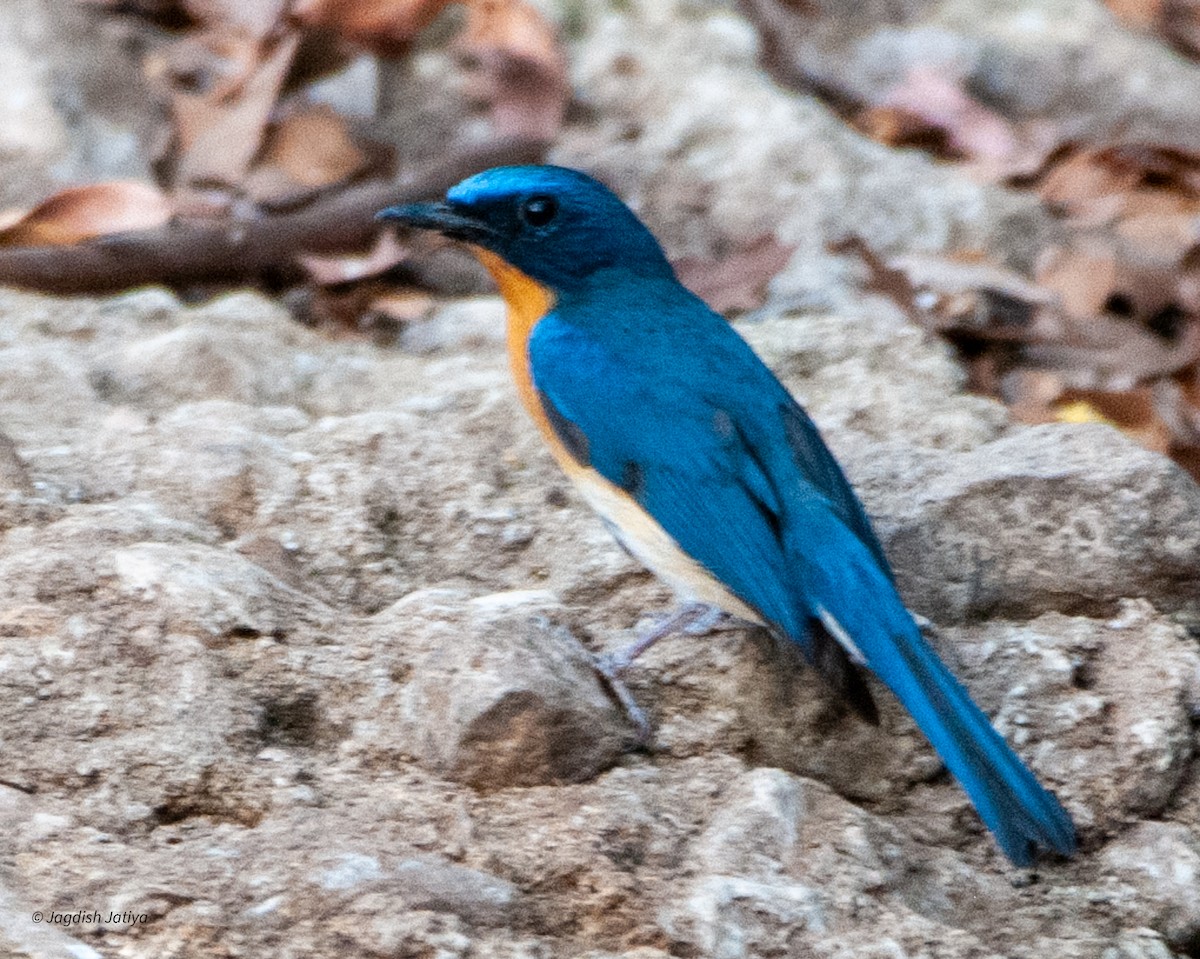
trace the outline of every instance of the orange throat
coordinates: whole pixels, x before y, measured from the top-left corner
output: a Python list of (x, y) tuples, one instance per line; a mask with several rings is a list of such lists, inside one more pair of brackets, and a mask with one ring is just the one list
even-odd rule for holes
[(551, 290), (512, 265), (496, 254), (480, 247), (472, 246), (472, 251), (493, 276), (507, 305), (507, 347), (511, 371), (521, 400), (561, 463), (573, 462), (555, 433), (538, 398), (533, 381), (528, 349), (529, 338), (535, 326), (554, 307), (554, 296)]

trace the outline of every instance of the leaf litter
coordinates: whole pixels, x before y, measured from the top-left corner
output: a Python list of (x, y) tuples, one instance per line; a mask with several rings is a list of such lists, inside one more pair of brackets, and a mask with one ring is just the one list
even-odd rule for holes
[[(306, 302), (322, 302), (321, 288), (337, 289), (326, 298), (340, 305), (318, 313), (348, 318), (346, 287), (360, 282), (371, 295), (354, 297), (363, 315), (415, 316), (403, 271), (411, 250), (372, 219), (381, 206), (434, 197), (459, 179), (490, 165), (539, 161), (562, 121), (569, 93), (565, 57), (557, 31), (527, 0), (78, 0), (105, 15), (152, 23), (143, 36), (143, 74), (166, 108), (153, 183), (103, 183), (70, 187), (26, 209), (0, 216), (0, 281), (53, 292), (105, 292), (148, 283), (164, 283), (186, 294), (211, 291), (223, 284), (255, 285), (280, 292), (307, 286)], [(411, 57), (423, 35), (448, 8), (462, 8), (459, 35), (448, 44), (471, 95), (463, 110), (460, 134), (435, 160), (409, 161), (398, 149), (378, 92), (363, 114), (350, 115), (312, 97), (312, 87), (363, 55), (374, 56), (380, 78), (386, 63)]]
[[(1005, 401), (1017, 418), (1030, 423), (1095, 421), (1113, 424), (1146, 447), (1168, 454), (1200, 477), (1200, 154), (1174, 144), (1104, 139), (1090, 141), (1044, 119), (1006, 114), (1001, 101), (988, 103), (977, 94), (965, 63), (916, 63), (868, 94), (825, 73), (808, 40), (817, 18), (839, 16), (811, 4), (796, 5), (782, 0), (744, 0), (743, 6), (763, 36), (766, 65), (787, 84), (820, 95), (863, 133), (891, 147), (920, 149), (983, 180), (1034, 193), (1059, 226), (1058, 235), (1041, 250), (1029, 276), (989, 260), (981, 250), (961, 250), (946, 256), (884, 256), (853, 236), (834, 247), (835, 251), (858, 258), (866, 268), (868, 288), (897, 302), (912, 320), (956, 345), (973, 389)], [(1109, 7), (1127, 26), (1156, 36), (1187, 56), (1200, 57), (1200, 4), (1184, 0), (1108, 0)]]

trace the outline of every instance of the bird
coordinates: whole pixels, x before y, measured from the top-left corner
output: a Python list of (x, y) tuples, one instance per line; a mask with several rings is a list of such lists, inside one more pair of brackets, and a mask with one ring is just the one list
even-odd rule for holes
[(1076, 850), (1076, 831), (1069, 814), (1012, 750), (930, 645), (897, 591), (895, 576), (864, 508), (808, 414), (729, 322), (681, 284), (655, 236), (613, 191), (581, 171), (552, 165), (495, 166), (451, 186), (443, 200), (387, 207), (377, 218), (463, 241), (492, 275), (507, 306), (506, 337), (510, 367), (520, 397), (558, 464), (628, 552), (670, 586), (683, 602), (681, 612), (640, 642), (626, 660), (674, 629), (704, 627), (709, 609), (764, 627), (783, 642), (793, 644), (859, 714), (877, 723), (876, 707), (864, 671), (872, 674), (897, 697), (961, 786), (1006, 857), (1017, 867), (1031, 867), (1042, 850), (1069, 858)]

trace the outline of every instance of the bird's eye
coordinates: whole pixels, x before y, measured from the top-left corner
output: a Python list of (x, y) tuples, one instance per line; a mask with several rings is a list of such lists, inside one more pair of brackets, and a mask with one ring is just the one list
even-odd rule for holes
[(520, 217), (527, 224), (535, 228), (540, 228), (549, 224), (556, 217), (558, 210), (558, 203), (553, 197), (545, 196), (534, 196), (524, 201), (520, 208)]

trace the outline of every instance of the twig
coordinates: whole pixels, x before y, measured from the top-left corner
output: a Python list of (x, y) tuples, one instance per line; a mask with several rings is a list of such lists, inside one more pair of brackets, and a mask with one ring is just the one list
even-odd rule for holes
[(292, 212), (266, 215), (253, 219), (209, 222), (181, 221), (151, 230), (103, 237), (70, 246), (0, 248), (0, 283), (51, 293), (68, 294), (113, 292), (148, 284), (161, 284), (173, 287), (218, 283), (259, 283), (268, 274), (294, 271), (296, 253), (329, 254), (361, 250), (370, 245), (379, 229), (372, 216), (382, 207), (435, 197), (466, 176), (490, 166), (537, 161), (549, 145), (543, 140), (513, 138), (462, 151), (406, 182), (372, 182), (351, 187)]

